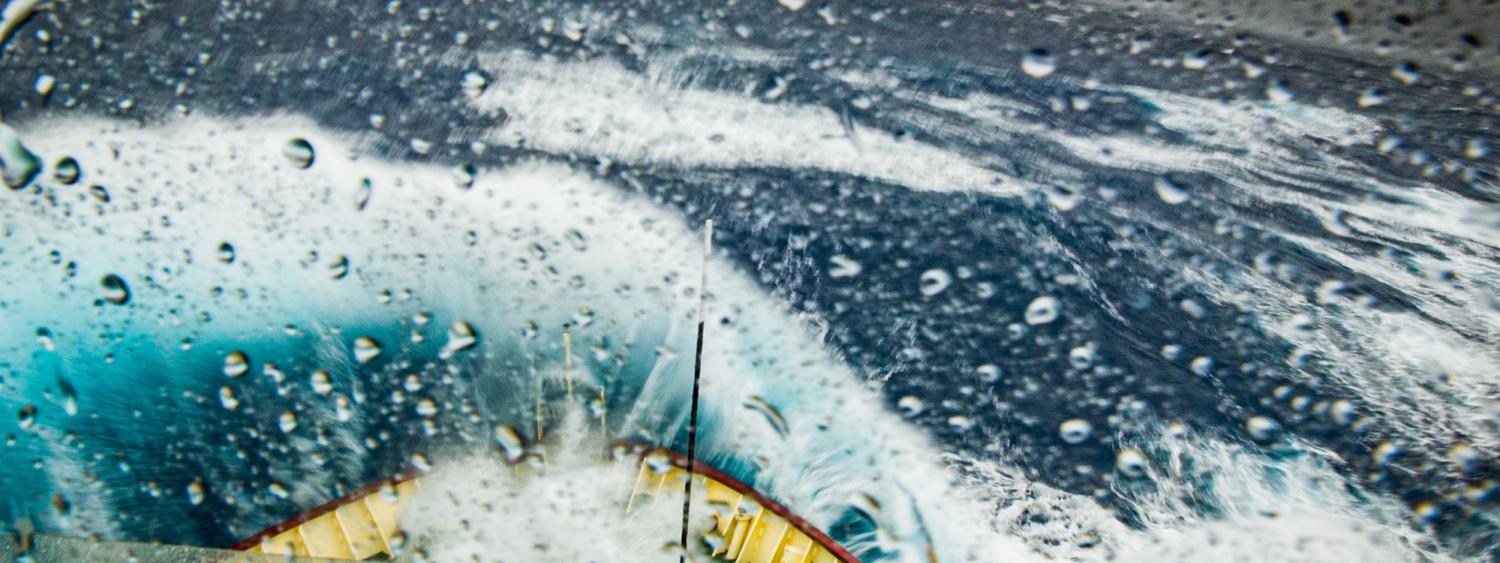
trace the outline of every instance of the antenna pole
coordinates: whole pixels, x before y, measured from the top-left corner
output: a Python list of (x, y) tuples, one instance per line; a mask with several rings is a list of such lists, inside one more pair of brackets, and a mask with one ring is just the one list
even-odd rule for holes
[(697, 333), (689, 425), (689, 440), (688, 444), (685, 491), (680, 541), (682, 550), (679, 561), (685, 563), (688, 550), (688, 535), (696, 451), (696, 442), (699, 396), (699, 389), (701, 377), (706, 313), (708, 266), (713, 234), (713, 221), (710, 219), (705, 222), (702, 274), (700, 282)]

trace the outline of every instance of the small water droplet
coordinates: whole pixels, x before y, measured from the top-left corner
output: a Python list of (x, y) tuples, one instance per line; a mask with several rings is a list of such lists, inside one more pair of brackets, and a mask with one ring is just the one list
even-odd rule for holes
[(829, 271), (829, 275), (834, 278), (845, 278), (857, 276), (862, 272), (862, 265), (850, 257), (843, 255), (835, 255), (829, 259), (833, 266)]
[(219, 397), (222, 407), (227, 410), (236, 410), (240, 403), (233, 391), (233, 389), (228, 386), (222, 386), (219, 391)]
[(776, 407), (761, 397), (756, 395), (751, 395), (743, 402), (743, 406), (764, 416), (774, 431), (784, 439), (788, 433), (788, 427), (786, 419)]
[(455, 167), (452, 171), (452, 175), (455, 183), (460, 189), (467, 190), (472, 188), (476, 180), (477, 172), (477, 168), (472, 164), (466, 163)]
[(952, 281), (952, 277), (947, 271), (940, 269), (930, 269), (920, 275), (920, 291), (925, 296), (933, 296), (943, 291), (951, 285)]
[(435, 416), (438, 411), (437, 403), (431, 399), (426, 399), (424, 398), (417, 402), (415, 409), (420, 416), (429, 418)]
[(270, 493), (278, 498), (284, 499), (288, 498), (290, 494), (287, 488), (279, 482), (273, 482), (267, 487)]
[(292, 165), (300, 169), (307, 169), (314, 163), (315, 157), (315, 152), (313, 147), (307, 139), (299, 138), (294, 138), (283, 147), (282, 154)]
[(565, 233), (565, 238), (569, 245), (576, 250), (581, 252), (587, 250), (588, 246), (588, 242), (585, 236), (579, 231), (575, 229), (570, 229)]
[(1190, 194), (1185, 189), (1165, 178), (1157, 177), (1154, 183), (1155, 190), (1159, 198), (1164, 202), (1170, 205), (1176, 205), (1184, 203), (1190, 199)]
[(240, 351), (232, 351), (225, 357), (223, 369), (223, 373), (228, 377), (235, 378), (242, 376), (249, 371), (249, 359), (246, 354)]
[(381, 354), (382, 350), (380, 345), (375, 339), (368, 337), (362, 336), (355, 339), (353, 349), (354, 356), (358, 363), (365, 364), (373, 360)]
[(471, 325), (465, 321), (460, 320), (452, 324), (448, 331), (448, 341), (440, 352), (440, 357), (444, 359), (450, 358), (458, 352), (471, 348), (477, 344), (477, 335)]
[(125, 305), (130, 301), (131, 295), (129, 288), (124, 279), (117, 275), (113, 274), (107, 274), (101, 281), (101, 288), (103, 297), (106, 302), (116, 305)]
[(1268, 85), (1265, 92), (1268, 100), (1277, 103), (1283, 103), (1291, 101), (1294, 97), (1293, 93), (1284, 83), (1279, 80), (1272, 80)]
[(372, 183), (370, 179), (364, 177), (354, 191), (354, 201), (357, 211), (363, 211), (367, 206), (372, 194)]
[(1061, 437), (1066, 443), (1075, 445), (1083, 442), (1091, 436), (1092, 432), (1092, 427), (1090, 423), (1081, 419), (1070, 419), (1060, 424), (1059, 429), (1059, 433)]
[(494, 428), (494, 439), (506, 461), (512, 463), (518, 462), (525, 453), (525, 443), (517, 430), (513, 426), (505, 425)]
[(994, 364), (984, 364), (975, 369), (980, 381), (987, 384), (999, 381), (1002, 375), (1002, 371), (1000, 367)]
[(329, 274), (332, 279), (336, 280), (340, 280), (347, 276), (350, 268), (349, 260), (345, 256), (339, 255), (329, 267)]
[(325, 370), (315, 370), (310, 377), (310, 382), (312, 390), (319, 395), (327, 395), (332, 392), (331, 374)]
[(1246, 430), (1254, 440), (1261, 442), (1269, 442), (1275, 439), (1279, 431), (1280, 427), (1278, 423), (1269, 418), (1261, 416), (1253, 416), (1246, 420), (1245, 425)]
[(294, 412), (286, 411), (280, 415), (278, 422), (280, 430), (284, 433), (290, 433), (298, 427), (298, 418)]
[(1119, 472), (1126, 477), (1137, 478), (1144, 476), (1146, 472), (1148, 465), (1145, 455), (1140, 450), (1133, 448), (1128, 448), (1120, 451), (1117, 455), (1116, 467)]
[(79, 163), (72, 157), (66, 156), (57, 161), (54, 167), (54, 179), (58, 182), (64, 185), (73, 185), (81, 178), (81, 171)]
[(28, 404), (24, 406), (19, 410), (17, 418), (19, 428), (23, 430), (28, 429), (35, 423), (37, 414), (37, 408), (33, 405)]
[(925, 402), (919, 397), (912, 395), (907, 395), (898, 400), (897, 407), (901, 410), (903, 415), (907, 417), (913, 417), (921, 413), (925, 410)]
[(477, 70), (466, 72), (462, 77), (462, 90), (467, 97), (476, 98), (483, 94), (491, 82), (491, 78), (485, 73)]
[(1034, 299), (1028, 306), (1025, 312), (1024, 317), (1025, 322), (1029, 325), (1039, 325), (1051, 323), (1059, 316), (1060, 310), (1060, 303), (1056, 298), (1049, 296), (1042, 296)]
[(1056, 69), (1056, 59), (1050, 52), (1044, 49), (1033, 49), (1025, 54), (1022, 58), (1021, 65), (1021, 69), (1025, 74), (1034, 78), (1043, 78), (1053, 73)]
[(186, 488), (188, 499), (191, 506), (197, 506), (203, 503), (205, 499), (205, 486), (200, 482), (195, 481), (189, 484)]
[(236, 258), (235, 248), (228, 242), (224, 242), (219, 245), (217, 252), (218, 260), (226, 264), (230, 264), (234, 262)]

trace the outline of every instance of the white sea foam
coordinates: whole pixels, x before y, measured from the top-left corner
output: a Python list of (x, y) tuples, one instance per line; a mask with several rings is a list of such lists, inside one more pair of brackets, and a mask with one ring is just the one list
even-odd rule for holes
[[(683, 425), (683, 350), (690, 350), (697, 238), (679, 216), (568, 168), (539, 162), (480, 172), (472, 190), (460, 190), (441, 167), (381, 162), (361, 153), (361, 141), (329, 133), (298, 117), (261, 120), (192, 119), (144, 128), (122, 123), (78, 121), (35, 123), (22, 132), (28, 145), (48, 163), (70, 154), (115, 195), (103, 214), (78, 187), (49, 187), (73, 213), (64, 217), (37, 200), (3, 210), (18, 239), (48, 242), (19, 252), (18, 264), (43, 264), (54, 246), (79, 262), (79, 280), (64, 285), (66, 299), (92, 299), (99, 276), (115, 272), (133, 281), (137, 312), (125, 312), (166, 348), (187, 334), (203, 338), (274, 334), (289, 322), (311, 327), (432, 309), (440, 318), (469, 320), (483, 336), (477, 353), (500, 355), (552, 350), (514, 337), (523, 318), (551, 328), (573, 319), (581, 305), (595, 311), (590, 326), (576, 334), (580, 343), (601, 336), (666, 345), (643, 384), (645, 399), (611, 418), (621, 435), (641, 428), (666, 436)], [(1093, 500), (1050, 490), (1005, 467), (944, 459), (924, 435), (903, 423), (790, 314), (726, 260), (713, 260), (711, 318), (733, 317), (732, 328), (716, 328), (705, 349), (704, 459), (762, 459), (754, 484), (822, 527), (839, 518), (857, 493), (873, 496), (882, 506), (882, 535), (861, 540), (919, 561), (931, 544), (944, 561), (1024, 560), (1032, 549), (1070, 557), (1112, 552), (1128, 559), (1188, 557), (1269, 542), (1265, 554), (1333, 556), (1307, 547), (1377, 555), (1410, 549), (1400, 525), (1349, 497), (1336, 474), (1310, 453), (1288, 467), (1205, 438), (1140, 446), (1162, 460), (1186, 449), (1218, 484), (1212, 499), (1227, 515), (1210, 519), (1181, 498), (1194, 494), (1189, 474), (1154, 468), (1156, 484), (1184, 483), (1130, 496), (1149, 524), (1145, 531), (1128, 531)], [(186, 326), (162, 308), (177, 292), (192, 295), (220, 286), (244, 289), (256, 298), (215, 303), (212, 327)], [(619, 479), (610, 469), (558, 464), (558, 482), (497, 487), (533, 502), (557, 502), (568, 483), (602, 487)], [(53, 302), (17, 300), (10, 313), (58, 328), (60, 346), (87, 346), (94, 321), (63, 314)], [(465, 452), (433, 452), (435, 491), (455, 490), (484, 469)], [(594, 526), (594, 518), (563, 510), (557, 520), (526, 521), (549, 544), (565, 545), (553, 526)], [(312, 169), (296, 170), (280, 153), (291, 137), (306, 137), (318, 152)], [(9, 356), (27, 357), (32, 328), (0, 323)], [(469, 503), (455, 514), (412, 522), (419, 533), (435, 533), (454, 515), (477, 522), (482, 505)], [(24, 295), (58, 295), (49, 278), (19, 276), (6, 281)], [(775, 406), (789, 430), (783, 439), (763, 412), (742, 407), (751, 396)], [(1055, 528), (1024, 523), (1028, 502), (1056, 511)], [(375, 299), (383, 289), (410, 290), (413, 302), (382, 308)], [(227, 269), (210, 259), (223, 240), (237, 246), (236, 268)], [(344, 255), (353, 265), (347, 280), (331, 280), (326, 265)], [(359, 212), (352, 199), (363, 178), (374, 186), (368, 207)], [(597, 385), (603, 374), (587, 364), (576, 369), (581, 386)], [(483, 525), (493, 530), (526, 515), (508, 511)], [(950, 484), (949, 464), (971, 477), (958, 487)], [(1079, 548), (1079, 535), (1097, 533), (1098, 547)], [(543, 367), (554, 371), (561, 354), (548, 353)], [(828, 162), (781, 161), (786, 166), (825, 166)], [(467, 539), (454, 549), (482, 549)]]

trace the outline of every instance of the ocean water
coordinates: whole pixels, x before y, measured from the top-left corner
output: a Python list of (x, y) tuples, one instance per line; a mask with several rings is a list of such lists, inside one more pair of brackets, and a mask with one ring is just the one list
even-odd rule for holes
[[(9, 189), (0, 194), (0, 413), (0, 527), (106, 539), (223, 546), (370, 482), (412, 469), (432, 473), (408, 525), (417, 557), (601, 561), (675, 559), (672, 502), (619, 519), (633, 467), (598, 463), (611, 441), (685, 448), (704, 220), (717, 224), (709, 271), (699, 458), (766, 492), (869, 561), (1183, 560), (1491, 560), (1500, 548), (1495, 495), (1500, 426), (1500, 206), (1490, 36), (1454, 55), (1422, 44), (1360, 45), (1357, 31), (1330, 47), (1282, 28), (1264, 32), (1182, 19), (1129, 3), (845, 5), (786, 1), (718, 6), (547, 3), (130, 5), (7, 3), (0, 66), (0, 160)], [(546, 478), (511, 483), (504, 461), (543, 433), (550, 446)], [(578, 529), (600, 530), (595, 542), (576, 543)]]

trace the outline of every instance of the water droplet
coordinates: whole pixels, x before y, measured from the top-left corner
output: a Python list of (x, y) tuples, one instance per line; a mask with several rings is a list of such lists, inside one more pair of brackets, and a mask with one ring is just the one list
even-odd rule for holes
[(538, 332), (538, 326), (534, 321), (528, 320), (522, 325), (521, 336), (529, 340), (537, 338)]
[(907, 395), (898, 400), (897, 407), (901, 410), (903, 415), (907, 417), (913, 417), (921, 413), (925, 410), (925, 402), (917, 396), (911, 395)]
[(1053, 73), (1056, 69), (1056, 61), (1054, 56), (1048, 51), (1044, 49), (1033, 49), (1025, 54), (1022, 58), (1021, 65), (1021, 69), (1025, 74), (1034, 78), (1043, 78)]
[(270, 493), (278, 498), (285, 499), (289, 497), (289, 492), (284, 485), (278, 482), (273, 482), (267, 487)]
[(1116, 468), (1122, 475), (1132, 478), (1138, 478), (1145, 475), (1148, 465), (1145, 455), (1137, 449), (1133, 448), (1128, 448), (1120, 451), (1117, 455), (1116, 464)]
[(835, 255), (829, 259), (833, 266), (829, 271), (830, 276), (834, 278), (844, 278), (858, 276), (862, 271), (862, 265), (850, 257), (843, 255)]
[(1068, 187), (1057, 185), (1053, 185), (1048, 188), (1044, 194), (1046, 199), (1049, 204), (1058, 210), (1065, 212), (1074, 209), (1082, 200), (1082, 194), (1078, 191)]
[(1001, 368), (994, 364), (983, 364), (976, 369), (979, 380), (984, 383), (995, 383), (1001, 378), (1002, 374)]
[(420, 416), (429, 418), (435, 416), (438, 411), (437, 403), (431, 399), (422, 399), (416, 403), (415, 410)]
[(312, 390), (319, 395), (328, 395), (332, 390), (331, 377), (330, 373), (325, 370), (315, 370), (310, 377), (310, 382)]
[(364, 177), (354, 191), (354, 201), (357, 211), (363, 211), (368, 205), (372, 192), (372, 183), (370, 179)]
[(774, 431), (784, 439), (788, 433), (788, 427), (787, 422), (778, 409), (763, 398), (756, 395), (751, 395), (744, 401), (743, 406), (764, 416)]
[(1085, 369), (1091, 367), (1095, 361), (1096, 353), (1096, 347), (1091, 343), (1083, 346), (1076, 347), (1070, 350), (1069, 357), (1070, 364), (1076, 369)]
[(469, 98), (476, 98), (484, 93), (492, 79), (485, 73), (478, 70), (466, 72), (462, 77), (462, 90)]
[(249, 368), (249, 360), (246, 354), (240, 351), (232, 351), (225, 357), (223, 369), (224, 375), (233, 378), (238, 378), (248, 372)]
[(404, 554), (406, 546), (408, 542), (408, 537), (406, 533), (398, 530), (389, 537), (388, 543), (392, 557), (398, 557)]
[(197, 506), (203, 503), (205, 499), (205, 486), (200, 482), (195, 481), (186, 486), (186, 490), (189, 502), (191, 506)]
[(28, 429), (35, 423), (37, 412), (37, 408), (33, 405), (28, 404), (24, 406), (19, 410), (17, 418), (19, 428), (23, 430)]
[(219, 395), (221, 406), (227, 410), (236, 410), (240, 403), (233, 391), (229, 386), (222, 386), (219, 391)]
[(294, 412), (286, 411), (280, 415), (278, 423), (280, 430), (284, 433), (290, 433), (298, 427), (298, 418)]
[(440, 352), (440, 357), (444, 359), (450, 358), (458, 352), (471, 348), (477, 344), (477, 335), (471, 325), (465, 321), (460, 320), (452, 324), (448, 331), (448, 341)]
[(410, 140), (409, 145), (412, 151), (420, 155), (425, 155), (429, 154), (433, 146), (431, 142), (418, 138), (414, 138)]
[(525, 444), (518, 431), (513, 426), (505, 425), (494, 428), (494, 439), (506, 461), (512, 463), (519, 461), (525, 453)]
[(117, 275), (113, 274), (107, 274), (101, 281), (101, 288), (103, 297), (106, 302), (116, 305), (125, 305), (130, 301), (131, 295), (130, 291), (124, 279)]
[(1162, 201), (1170, 205), (1176, 205), (1184, 203), (1190, 199), (1190, 194), (1185, 189), (1165, 178), (1157, 177), (1154, 183), (1156, 193)]
[(1268, 100), (1277, 103), (1283, 103), (1291, 101), (1295, 95), (1288, 89), (1286, 85), (1279, 80), (1272, 80), (1268, 85), (1265, 93)]
[(353, 349), (354, 356), (358, 363), (362, 364), (366, 364), (373, 360), (381, 354), (382, 350), (380, 345), (375, 339), (368, 337), (362, 336), (355, 339)]
[(219, 245), (217, 253), (218, 260), (226, 264), (230, 264), (234, 262), (236, 258), (235, 248), (229, 242), (224, 242)]
[(656, 449), (647, 454), (643, 460), (643, 464), (652, 472), (659, 475), (663, 475), (669, 472), (672, 468), (671, 457), (664, 449)]
[(1398, 455), (1402, 452), (1402, 448), (1393, 442), (1386, 441), (1378, 445), (1372, 450), (1371, 455), (1372, 461), (1379, 465), (1388, 465), (1393, 462)]
[(452, 175), (455, 183), (460, 189), (467, 190), (472, 188), (476, 180), (477, 170), (473, 164), (466, 163), (455, 167), (452, 171)]
[(36, 332), (37, 341), (40, 343), (44, 350), (51, 352), (56, 351), (56, 345), (51, 330), (45, 327), (39, 327)]
[(7, 125), (0, 123), (0, 174), (7, 186), (14, 190), (19, 190), (25, 187), (33, 180), (40, 170), (40, 162), (35, 154), (31, 153), (22, 143), (18, 134)]
[(575, 229), (570, 229), (565, 233), (565, 238), (569, 245), (576, 250), (581, 252), (587, 250), (588, 244), (586, 237), (579, 231)]
[(56, 78), (48, 74), (39, 75), (34, 84), (34, 89), (41, 98), (45, 99), (49, 97), (56, 85)]
[(1025, 322), (1029, 325), (1039, 325), (1051, 323), (1059, 316), (1060, 308), (1060, 304), (1056, 298), (1049, 296), (1042, 296), (1034, 299), (1028, 306), (1025, 312), (1024, 317)]
[(920, 279), (920, 291), (925, 296), (932, 296), (942, 292), (951, 285), (952, 279), (951, 275), (943, 269), (931, 269), (921, 274)]
[(347, 276), (350, 268), (349, 260), (345, 256), (339, 255), (334, 262), (329, 268), (330, 277), (335, 280), (340, 280)]
[(1092, 427), (1090, 423), (1081, 419), (1070, 419), (1060, 424), (1059, 429), (1059, 434), (1066, 443), (1075, 445), (1083, 442), (1089, 438), (1092, 433)]
[(104, 186), (98, 185), (92, 185), (89, 189), (90, 195), (95, 198), (95, 200), (102, 204), (107, 204), (111, 202), (111, 197), (108, 191)]
[(1245, 428), (1254, 440), (1261, 442), (1269, 442), (1275, 439), (1279, 431), (1280, 427), (1278, 423), (1269, 418), (1261, 416), (1253, 416), (1246, 420), (1245, 424)]
[(62, 405), (65, 413), (70, 416), (76, 415), (78, 410), (77, 403), (77, 392), (70, 382), (63, 378), (59, 377), (57, 384)]
[(307, 169), (314, 163), (315, 157), (315, 152), (313, 146), (306, 140), (302, 138), (294, 138), (283, 147), (282, 154), (294, 166), (300, 169)]
[(1357, 106), (1361, 108), (1368, 108), (1384, 104), (1387, 99), (1378, 89), (1370, 88), (1361, 93), (1356, 100)]
[(949, 417), (947, 421), (950, 427), (961, 432), (965, 432), (973, 428), (975, 424), (972, 418), (964, 415), (955, 415)]
[(54, 165), (54, 179), (58, 182), (64, 185), (73, 185), (81, 178), (81, 171), (79, 163), (73, 157), (63, 157)]

